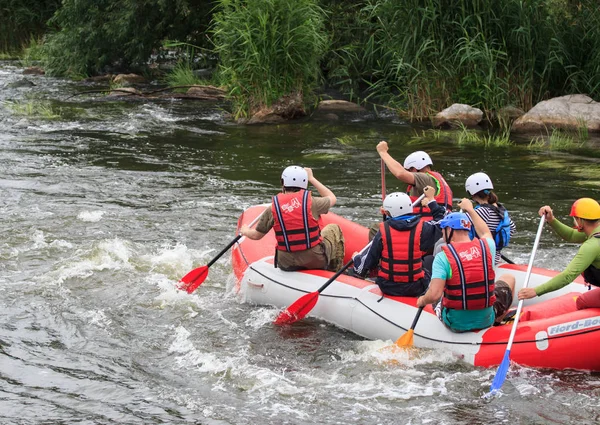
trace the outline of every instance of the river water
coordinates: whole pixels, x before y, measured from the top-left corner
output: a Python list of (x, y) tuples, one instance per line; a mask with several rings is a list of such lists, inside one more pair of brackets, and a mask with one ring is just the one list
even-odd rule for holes
[[(386, 341), (368, 341), (320, 321), (308, 318), (286, 329), (270, 324), (278, 312), (273, 307), (242, 304), (232, 291), (233, 279), (228, 255), (213, 265), (205, 283), (192, 295), (175, 291), (174, 284), (191, 269), (207, 263), (233, 238), (237, 217), (247, 206), (265, 202), (277, 191), (280, 171), (289, 164), (307, 165), (339, 197), (334, 212), (366, 225), (377, 220), (381, 198), (379, 162), (375, 147), (378, 140), (389, 140), (391, 154), (398, 159), (415, 150), (426, 149), (459, 198), (464, 195), (464, 181), (470, 173), (483, 170), (491, 174), (501, 200), (512, 213), (519, 231), (505, 255), (517, 262), (527, 262), (538, 220), (536, 210), (545, 203), (554, 206), (556, 216), (568, 220), (569, 203), (581, 196), (600, 198), (600, 166), (591, 158), (531, 151), (521, 146), (498, 149), (467, 146), (436, 138), (415, 139), (423, 130), (393, 118), (369, 114), (333, 122), (312, 119), (287, 125), (247, 127), (227, 123), (220, 105), (183, 101), (137, 102), (107, 101), (93, 94), (68, 97), (93, 87), (49, 77), (27, 77), (37, 86), (11, 89), (7, 85), (24, 77), (16, 63), (0, 63), (0, 232), (0, 424), (486, 424), (521, 423), (591, 424), (600, 422), (600, 375), (574, 371), (551, 371), (512, 366), (501, 398), (482, 401), (496, 370), (471, 367), (443, 351), (424, 351), (389, 363), (378, 350)], [(563, 243), (545, 231), (536, 260), (537, 266), (558, 269), (566, 265), (578, 247)], [(573, 347), (573, 355), (598, 355), (594, 347)], [(388, 172), (387, 193), (401, 187)]]

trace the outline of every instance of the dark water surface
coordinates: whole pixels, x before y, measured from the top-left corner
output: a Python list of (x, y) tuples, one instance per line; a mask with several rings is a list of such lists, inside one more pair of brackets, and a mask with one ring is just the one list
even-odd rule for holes
[[(600, 166), (596, 160), (569, 155), (532, 152), (522, 147), (487, 149), (434, 140), (416, 141), (411, 137), (423, 130), (390, 117), (363, 116), (331, 123), (315, 120), (278, 126), (244, 127), (226, 123), (218, 105), (175, 101), (136, 103), (100, 100), (91, 96), (66, 97), (88, 88), (72, 82), (43, 77), (27, 77), (37, 85), (29, 88), (7, 88), (8, 84), (24, 77), (14, 63), (1, 63), (0, 70), (0, 314), (0, 423), (5, 424), (285, 424), (484, 424), (523, 423), (591, 424), (600, 422), (600, 376), (583, 372), (542, 371), (518, 366), (511, 367), (503, 396), (487, 403), (482, 401), (496, 370), (473, 368), (443, 351), (426, 351), (391, 365), (378, 351), (385, 341), (367, 341), (336, 327), (309, 318), (286, 330), (270, 325), (277, 312), (270, 307), (241, 304), (231, 290), (233, 280), (228, 256), (211, 267), (207, 280), (193, 296), (177, 292), (172, 286), (190, 269), (206, 263), (233, 238), (237, 218), (246, 206), (266, 202), (277, 190), (280, 171), (290, 163), (312, 167), (316, 176), (339, 196), (335, 212), (367, 225), (376, 220), (381, 197), (379, 159), (374, 147), (380, 139), (389, 140), (392, 155), (401, 160), (413, 150), (426, 149), (459, 198), (464, 195), (464, 181), (469, 174), (483, 170), (491, 174), (501, 200), (509, 207), (519, 231), (505, 255), (526, 264), (537, 225), (537, 209), (545, 203), (554, 206), (556, 215), (566, 220), (571, 202), (581, 196), (600, 198)], [(535, 265), (556, 269), (566, 265), (576, 249), (545, 231)], [(596, 347), (574, 347), (572, 355), (598, 355)], [(388, 172), (387, 193), (403, 187)]]

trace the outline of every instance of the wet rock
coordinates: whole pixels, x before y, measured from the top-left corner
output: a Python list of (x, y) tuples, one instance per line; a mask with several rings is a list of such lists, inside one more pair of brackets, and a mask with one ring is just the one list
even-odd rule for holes
[(114, 77), (113, 82), (120, 85), (126, 86), (136, 84), (143, 83), (146, 81), (145, 78), (139, 75), (131, 73), (132, 74), (119, 74)]
[(36, 86), (32, 81), (25, 79), (22, 79), (15, 81), (8, 84), (7, 85), (8, 88), (18, 88), (31, 87)]
[(600, 132), (600, 103), (595, 101), (586, 95), (579, 94), (563, 96), (540, 102), (524, 115), (517, 119), (513, 124), (512, 131), (519, 133), (545, 133), (551, 128), (576, 129), (583, 125), (590, 131), (595, 132)]
[(331, 121), (336, 121), (340, 119), (338, 115), (334, 113), (328, 113), (324, 115), (323, 114), (323, 118), (326, 120)]
[(286, 121), (286, 119), (269, 109), (263, 109), (254, 114), (250, 119), (245, 122), (247, 124), (273, 124), (282, 123)]
[(225, 90), (212, 86), (192, 86), (187, 90), (186, 95), (203, 99), (208, 100), (221, 100), (225, 99), (226, 95)]
[(507, 106), (497, 111), (496, 115), (501, 119), (510, 120), (514, 120), (524, 115), (525, 113), (526, 112), (521, 109), (513, 106)]
[(281, 98), (270, 107), (265, 107), (260, 109), (253, 114), (246, 124), (255, 124), (278, 123), (306, 115), (303, 102), (303, 96), (299, 93), (294, 93)]
[(33, 66), (31, 67), (25, 68), (23, 71), (23, 75), (45, 75), (45, 70), (38, 66)]
[(124, 97), (137, 96), (141, 96), (142, 94), (141, 92), (134, 88), (128, 87), (124, 87), (120, 88), (111, 90), (107, 97)]
[(480, 109), (464, 104), (454, 104), (438, 113), (433, 119), (433, 125), (437, 127), (446, 125), (451, 126), (457, 126), (461, 124), (467, 127), (474, 127), (478, 125), (483, 118), (483, 113)]
[(338, 112), (347, 113), (362, 112), (366, 110), (363, 107), (355, 103), (343, 100), (324, 100), (319, 103), (317, 107), (317, 111), (322, 112)]
[(83, 80), (84, 82), (99, 83), (107, 83), (113, 80), (113, 75), (111, 74), (105, 74), (103, 75), (94, 76), (86, 78)]

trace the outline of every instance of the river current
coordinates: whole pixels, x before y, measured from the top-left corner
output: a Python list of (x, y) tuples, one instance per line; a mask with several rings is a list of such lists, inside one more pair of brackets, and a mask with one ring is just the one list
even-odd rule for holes
[[(537, 209), (546, 203), (554, 207), (556, 216), (567, 221), (572, 200), (584, 196), (600, 199), (600, 166), (594, 158), (527, 150), (522, 143), (505, 149), (462, 146), (445, 139), (420, 137), (424, 128), (372, 113), (330, 122), (313, 118), (278, 126), (237, 126), (228, 122), (220, 104), (170, 100), (138, 102), (107, 100), (95, 94), (69, 96), (98, 87), (53, 78), (26, 76), (36, 86), (15, 88), (8, 86), (24, 77), (17, 62), (0, 63), (0, 424), (361, 424), (594, 424), (600, 422), (600, 375), (576, 371), (550, 371), (512, 365), (501, 396), (486, 402), (482, 398), (497, 370), (471, 367), (443, 350), (425, 351), (390, 362), (377, 350), (390, 341), (369, 341), (311, 317), (284, 329), (272, 325), (277, 309), (240, 303), (234, 292), (231, 265), (227, 254), (211, 267), (206, 282), (191, 296), (173, 287), (186, 272), (208, 262), (234, 237), (237, 218), (246, 207), (267, 201), (277, 191), (281, 169), (294, 163), (313, 168), (315, 176), (339, 197), (334, 212), (366, 225), (378, 220), (381, 200), (380, 166), (375, 147), (379, 140), (388, 140), (392, 156), (400, 160), (413, 150), (426, 149), (459, 198), (464, 196), (464, 180), (473, 172), (485, 170), (493, 179), (500, 198), (510, 211), (519, 231), (504, 255), (519, 263), (527, 263), (538, 221)], [(567, 264), (578, 246), (564, 243), (545, 230), (534, 265), (559, 270)], [(596, 347), (573, 347), (573, 355), (598, 355)], [(404, 187), (387, 172), (387, 193)]]

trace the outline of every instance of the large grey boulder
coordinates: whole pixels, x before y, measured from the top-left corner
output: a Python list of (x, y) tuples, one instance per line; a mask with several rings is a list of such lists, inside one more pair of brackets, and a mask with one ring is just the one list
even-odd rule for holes
[(596, 102), (588, 96), (580, 94), (575, 94), (554, 98), (540, 102), (524, 115), (519, 118), (513, 123), (512, 132), (524, 133), (533, 132), (537, 133), (541, 132), (545, 132), (552, 128), (571, 129), (576, 129), (585, 124), (589, 131), (600, 132), (600, 103)]
[(447, 125), (455, 127), (461, 124), (467, 127), (475, 127), (483, 120), (483, 113), (480, 109), (464, 104), (454, 104), (435, 115), (433, 119), (433, 125), (436, 127)]

